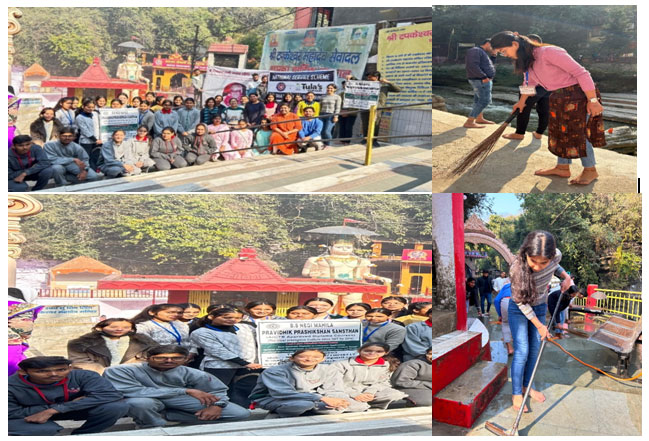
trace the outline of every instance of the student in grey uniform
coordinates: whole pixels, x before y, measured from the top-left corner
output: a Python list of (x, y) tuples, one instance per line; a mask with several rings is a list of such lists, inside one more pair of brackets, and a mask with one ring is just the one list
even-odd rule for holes
[(153, 135), (153, 128), (155, 121), (155, 115), (150, 109), (150, 104), (146, 101), (142, 101), (138, 108), (139, 113), (138, 114), (138, 126), (146, 126), (147, 130), (148, 130), (148, 134)]
[(181, 141), (175, 135), (175, 130), (171, 127), (165, 127), (162, 131), (161, 137), (155, 138), (152, 143), (150, 153), (150, 157), (154, 160), (156, 168), (159, 170), (169, 170), (172, 168), (182, 168), (187, 166), (187, 163), (183, 156), (184, 152)]
[(200, 327), (192, 332), (190, 337), (191, 351), (197, 353), (199, 348), (203, 349), (204, 356), (200, 365), (201, 369), (217, 377), (225, 385), (231, 389), (229, 393), (232, 401), (246, 408), (249, 404), (248, 396), (254, 387), (262, 367), (257, 360), (257, 348), (254, 327), (241, 322), (243, 315), (240, 311), (230, 308), (218, 308), (209, 313), (206, 321), (201, 321)]
[(178, 305), (174, 304), (155, 304), (146, 308), (132, 319), (137, 326), (138, 333), (146, 335), (161, 345), (174, 344), (189, 348), (190, 347), (189, 334), (189, 328), (187, 324), (179, 320), (184, 310)]
[(74, 142), (75, 134), (75, 129), (69, 126), (63, 128), (59, 135), (59, 139), (45, 143), (43, 149), (47, 155), (52, 164), (54, 178), (57, 186), (67, 185), (71, 183), (88, 182), (97, 180), (101, 178), (89, 165), (89, 157), (85, 150), (78, 144)]
[(391, 381), (395, 388), (407, 394), (408, 396), (407, 401), (413, 406), (432, 406), (432, 348), (428, 348), (425, 355), (421, 355), (416, 358), (412, 359), (401, 364), (391, 377)]
[(364, 404), (353, 400), (346, 394), (342, 388), (343, 381), (340, 372), (330, 367), (320, 364), (325, 358), (325, 354), (319, 349), (303, 349), (297, 351), (289, 358), (289, 362), (264, 370), (249, 397), (256, 406), (270, 411), (273, 415), (281, 418), (298, 416), (306, 414), (335, 414), (345, 412), (363, 411), (368, 407)]
[(406, 333), (404, 341), (402, 345), (403, 353), (403, 360), (406, 361), (415, 358), (425, 352), (426, 349), (432, 346), (432, 307), (427, 314), (429, 318), (425, 321), (416, 322), (406, 326)]
[(157, 137), (161, 136), (162, 133), (165, 128), (170, 127), (173, 129), (174, 133), (179, 130), (179, 120), (178, 115), (172, 108), (172, 102), (169, 100), (164, 100), (162, 104), (162, 109), (154, 114), (154, 126), (153, 124), (154, 135)]
[(228, 401), (227, 388), (217, 378), (203, 371), (183, 366), (189, 359), (187, 349), (177, 345), (164, 345), (149, 350), (146, 363), (131, 364), (110, 367), (104, 371), (104, 377), (111, 382), (116, 389), (123, 393), (130, 407), (129, 414), (140, 427), (156, 427), (165, 426), (169, 420), (196, 424), (217, 423), (224, 420), (243, 419), (249, 417), (250, 411)]
[(391, 310), (383, 308), (372, 308), (366, 314), (363, 323), (363, 330), (362, 339), (363, 343), (374, 342), (385, 343), (389, 345), (391, 352), (398, 348), (403, 342), (407, 331), (403, 325), (394, 323), (390, 321)]
[(194, 108), (195, 102), (193, 98), (189, 97), (184, 100), (185, 107), (176, 110), (178, 117), (178, 126), (177, 131), (178, 135), (184, 143), (185, 138), (194, 133), (195, 126), (200, 123), (200, 111)]
[(406, 394), (393, 388), (390, 382), (393, 369), (392, 363), (384, 358), (389, 353), (389, 345), (382, 343), (366, 343), (359, 348), (357, 357), (332, 363), (331, 368), (338, 370), (343, 376), (344, 387), (345, 393), (358, 403), (365, 404), (366, 408), (375, 407), (386, 410), (391, 402), (404, 398)]
[(183, 146), (186, 152), (185, 157), (186, 162), (190, 165), (201, 165), (209, 161), (217, 161), (219, 156), (216, 143), (213, 137), (207, 133), (207, 126), (202, 123), (198, 123), (189, 135), (184, 137)]

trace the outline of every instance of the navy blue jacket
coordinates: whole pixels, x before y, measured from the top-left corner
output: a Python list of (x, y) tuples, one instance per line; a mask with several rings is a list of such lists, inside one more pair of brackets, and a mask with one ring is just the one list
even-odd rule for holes
[(487, 78), (491, 79), (494, 78), (496, 71), (493, 62), (494, 58), (492, 59), (485, 50), (478, 46), (468, 49), (465, 56), (466, 63), (467, 79), (479, 79), (481, 80)]
[[(53, 408), (62, 413), (82, 410), (96, 407), (106, 403), (121, 400), (123, 396), (121, 392), (117, 391), (109, 381), (95, 372), (86, 370), (72, 370), (68, 375), (68, 388), (69, 394), (68, 401), (64, 401), (64, 389), (62, 385), (37, 385), (45, 397), (55, 404), (49, 404), (42, 399), (34, 388), (20, 380), (18, 372), (8, 378), (8, 419), (20, 419), (47, 409)], [(84, 398), (76, 401), (72, 401), (83, 396)]]
[(8, 179), (12, 180), (24, 172), (29, 176), (37, 174), (48, 167), (52, 165), (47, 155), (41, 147), (35, 144), (32, 144), (28, 155), (19, 156), (13, 148), (8, 150)]

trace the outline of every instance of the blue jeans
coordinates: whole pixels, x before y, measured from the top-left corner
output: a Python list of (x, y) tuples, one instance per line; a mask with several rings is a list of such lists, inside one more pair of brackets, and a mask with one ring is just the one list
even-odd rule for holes
[[(529, 386), (531, 376), (541, 343), (541, 339), (537, 329), (527, 317), (522, 313), (517, 305), (514, 301), (510, 301), (508, 308), (508, 320), (514, 343), (514, 352), (511, 367), (512, 391), (512, 395), (522, 395), (522, 388)], [(542, 304), (533, 307), (534, 312), (539, 320), (544, 324), (547, 307), (547, 304)]]
[[(334, 114), (328, 114), (328, 116), (321, 118), (322, 122), (323, 122), (323, 126), (321, 134), (322, 140), (327, 140), (332, 139), (332, 134), (335, 123), (333, 122)], [(331, 143), (328, 141), (324, 141), (325, 146)], [(324, 115), (319, 115), (322, 116)]]
[[(586, 138), (586, 157), (579, 158), (583, 167), (595, 167), (596, 163), (595, 159), (594, 150), (592, 145), (590, 141)], [(572, 163), (572, 159), (566, 158), (560, 158), (560, 156), (557, 160), (557, 164), (563, 165)], [(587, 122), (590, 117), (591, 116), (587, 116)]]
[(487, 310), (486, 308), (487, 314), (490, 310), (490, 309), (492, 302), (492, 296), (491, 292), (487, 293), (481, 293), (480, 296), (480, 308), (482, 313), (484, 314), (485, 312), (484, 304), (486, 299), (487, 306)]
[(468, 80), (473, 89), (474, 93), (474, 102), (473, 107), (469, 115), (470, 118), (476, 118), (491, 102), (492, 81), (489, 81), (483, 84), (482, 80)]

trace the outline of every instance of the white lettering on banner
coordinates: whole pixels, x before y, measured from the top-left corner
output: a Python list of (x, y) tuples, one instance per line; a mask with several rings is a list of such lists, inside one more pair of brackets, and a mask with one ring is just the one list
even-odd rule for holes
[(343, 108), (364, 109), (368, 109), (373, 105), (377, 105), (380, 92), (381, 84), (377, 81), (362, 81), (348, 80), (345, 85)]
[(138, 109), (123, 109), (101, 108), (99, 112), (100, 138), (104, 143), (110, 140), (114, 131), (120, 129), (125, 131), (125, 139), (127, 139), (135, 137), (137, 130), (139, 119), (138, 117), (139, 113)]

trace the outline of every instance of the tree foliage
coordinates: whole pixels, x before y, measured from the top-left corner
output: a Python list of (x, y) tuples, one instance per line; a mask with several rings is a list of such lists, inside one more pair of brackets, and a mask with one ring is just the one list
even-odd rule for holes
[(191, 54), (196, 27), (199, 26), (198, 45), (207, 49), (211, 43), (223, 41), (226, 37), (250, 46), (248, 57), (260, 59), (265, 33), (275, 30), (292, 28), (293, 8), (281, 7), (255, 8), (198, 8), (194, 7), (160, 8), (44, 8), (20, 8), (24, 15), (20, 20), (23, 30), (13, 38), (16, 49), (15, 64), (29, 66), (37, 61), (53, 75), (80, 75), (94, 57), (99, 57), (111, 73), (115, 72), (118, 64), (124, 59), (117, 49), (118, 44), (135, 38), (149, 53), (169, 53), (178, 52), (186, 56)]
[[(276, 269), (291, 277), (299, 275), (306, 258), (321, 252), (317, 246), (327, 240), (305, 232), (310, 229), (342, 224), (343, 219), (348, 218), (363, 222), (359, 226), (379, 233), (381, 238), (404, 244), (409, 240), (431, 241), (431, 198), (427, 195), (184, 195), (165, 196), (155, 195), (39, 195), (35, 197), (45, 205), (42, 213), (24, 220), (21, 225), (27, 241), (23, 246), (22, 258), (66, 260), (82, 255), (93, 257), (126, 273), (179, 274), (201, 274), (236, 255), (241, 247), (254, 246), (263, 259), (273, 261)], [(367, 246), (360, 243), (360, 253)]]

